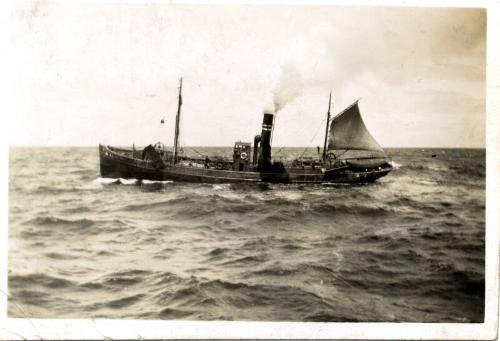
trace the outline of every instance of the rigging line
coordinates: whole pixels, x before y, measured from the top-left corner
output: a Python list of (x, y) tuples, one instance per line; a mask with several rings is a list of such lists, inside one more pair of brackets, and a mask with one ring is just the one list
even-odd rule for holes
[(277, 151), (276, 156), (279, 156), (281, 152), (286, 146), (285, 144), (284, 146), (280, 147), (281, 148)]
[[(307, 125), (302, 125), (301, 129), (298, 131), (297, 135), (301, 135), (304, 132), (309, 129), (309, 126)], [(276, 154), (278, 156), (281, 151), (289, 145), (283, 145), (278, 151)], [(323, 119), (322, 124), (325, 122), (325, 119)]]
[(195, 148), (189, 147), (187, 148), (189, 148), (199, 155), (202, 156), (206, 156), (206, 155), (201, 153), (197, 150)]
[(306, 151), (310, 146), (313, 140), (315, 139), (319, 132), (325, 122), (326, 118), (324, 118), (316, 131), (316, 132), (311, 140), (310, 140), (308, 145), (304, 150), (300, 156), (300, 158), (304, 155)]

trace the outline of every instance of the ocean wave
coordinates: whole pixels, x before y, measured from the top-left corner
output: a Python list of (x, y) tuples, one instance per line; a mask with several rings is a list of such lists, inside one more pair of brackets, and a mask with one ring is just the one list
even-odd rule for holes
[(94, 170), (86, 169), (77, 169), (69, 172), (70, 174), (83, 175), (95, 174), (95, 172)]
[(406, 170), (419, 171), (444, 171), (448, 170), (448, 168), (444, 166), (440, 166), (436, 164), (421, 162), (423, 163), (410, 162), (412, 163), (407, 164), (405, 168)]
[(281, 248), (287, 250), (291, 251), (304, 250), (310, 249), (311, 248), (302, 245), (298, 245), (294, 243), (285, 243), (285, 244), (281, 246)]
[(17, 193), (21, 193), (25, 195), (49, 196), (54, 195), (64, 196), (65, 195), (72, 195), (79, 191), (94, 191), (97, 189), (101, 189), (94, 186), (91, 187), (83, 185), (74, 184), (67, 182), (69, 183), (57, 183), (49, 185), (23, 184), (22, 186), (18, 186), (11, 188)]
[(179, 196), (171, 198), (164, 200), (153, 202), (149, 202), (129, 204), (119, 208), (119, 210), (132, 211), (153, 211), (157, 209), (161, 209), (163, 210), (170, 207), (170, 208), (180, 206), (188, 205), (196, 203), (196, 198), (193, 198), (187, 195)]
[(115, 253), (110, 251), (104, 250), (100, 250), (102, 251), (96, 252), (97, 256), (111, 256), (115, 255)]
[(271, 277), (278, 276), (289, 276), (293, 275), (297, 273), (297, 269), (290, 269), (278, 267), (271, 267), (269, 268), (268, 268), (256, 270), (252, 272), (247, 273), (246, 277), (248, 278), (252, 278), (255, 276)]
[(210, 256), (217, 256), (217, 257), (227, 253), (230, 250), (227, 248), (216, 248), (212, 250), (207, 254)]
[(55, 252), (48, 252), (50, 253), (45, 253), (44, 256), (45, 256), (52, 259), (59, 260), (70, 260), (77, 259), (80, 257), (72, 255), (65, 253), (67, 254), (63, 254)]
[(273, 206), (274, 207), (279, 207), (296, 206), (297, 202), (298, 201), (290, 200), (290, 199), (283, 196), (282, 197), (264, 198), (263, 201), (265, 203)]
[(76, 170), (70, 171), (69, 174), (76, 175), (77, 177), (78, 175), (81, 180), (86, 181), (90, 180), (95, 179), (96, 175), (96, 171), (92, 169), (78, 169)]
[(38, 242), (30, 243), (30, 245), (31, 247), (42, 248), (47, 246), (46, 243), (39, 241)]
[(399, 167), (401, 174), (409, 174), (413, 176), (417, 175), (417, 180), (424, 175), (428, 177), (434, 177), (433, 181), (442, 181), (441, 178), (446, 176), (454, 178), (449, 179), (447, 178), (445, 182), (451, 181), (461, 181), (466, 180), (469, 182), (476, 179), (484, 179), (486, 170), (485, 167), (484, 162), (462, 161), (457, 161), (455, 164), (445, 160), (440, 162), (436, 162), (422, 161), (423, 162), (413, 161), (408, 163), (403, 166)]
[(338, 322), (375, 322), (376, 320), (371, 321), (366, 319), (362, 320), (353, 316), (344, 316), (340, 314), (333, 311), (323, 311), (319, 312), (308, 314), (303, 318), (307, 322), (333, 322), (331, 321)]
[(9, 287), (14, 288), (25, 288), (35, 286), (41, 286), (52, 289), (62, 289), (76, 286), (75, 283), (69, 280), (61, 278), (40, 273), (31, 273), (33, 274), (19, 275), (9, 275), (8, 279)]
[(198, 206), (194, 205), (185, 205), (177, 209), (173, 215), (178, 219), (186, 219), (190, 220), (199, 219), (205, 219), (210, 216), (213, 216), (218, 210), (217, 205), (212, 205), (198, 204)]
[(301, 275), (306, 277), (320, 281), (322, 279), (333, 277), (336, 277), (336, 273), (333, 269), (328, 266), (324, 265), (319, 265), (312, 263), (302, 263), (297, 266), (291, 267), (286, 267), (282, 265), (278, 264), (274, 264), (266, 267), (262, 269), (257, 269), (253, 271), (246, 274), (246, 278), (251, 278), (256, 275), (265, 277), (274, 276), (282, 277), (295, 276)]
[[(361, 245), (366, 244), (373, 245), (370, 251), (364, 251), (360, 252), (360, 256), (364, 256), (366, 252), (369, 252), (369, 257), (381, 257), (380, 260), (385, 260), (384, 258), (387, 254), (387, 250), (391, 250), (394, 256), (398, 256), (401, 252), (401, 257), (406, 258), (414, 256), (412, 248), (416, 240), (415, 237), (411, 239), (403, 236), (397, 236), (372, 235), (368, 236), (364, 236), (357, 239), (357, 240)], [(372, 254), (372, 252), (377, 254), (378, 255)]]
[(184, 279), (173, 273), (171, 272), (165, 271), (163, 272), (159, 272), (154, 274), (152, 282), (153, 284), (162, 287), (160, 288), (164, 288), (165, 285), (170, 284), (180, 283), (184, 281)]
[[(446, 286), (448, 291), (450, 292), (454, 291), (471, 296), (480, 297), (484, 297), (485, 287), (485, 283), (484, 272), (481, 272), (468, 269), (460, 269), (455, 264), (451, 263), (433, 262), (431, 268), (439, 277), (434, 279), (438, 287)], [(438, 294), (442, 294), (440, 291)]]
[(255, 205), (249, 204), (247, 203), (234, 201), (233, 204), (228, 205), (224, 208), (224, 212), (229, 213), (238, 214), (238, 215), (250, 213), (255, 211), (256, 208)]
[(146, 295), (144, 294), (136, 294), (117, 299), (104, 302), (102, 304), (104, 307), (112, 309), (121, 309), (126, 308), (137, 303), (143, 299)]
[[(334, 312), (335, 308), (322, 297), (315, 293), (300, 287), (281, 285), (259, 284), (253, 284), (215, 279), (217, 280), (203, 281), (197, 285), (197, 290), (184, 292), (191, 297), (184, 297), (183, 302), (195, 302), (199, 301), (201, 297), (206, 298), (207, 296), (213, 298), (212, 302), (217, 305), (224, 304), (230, 304), (236, 312), (240, 309), (248, 310), (252, 310), (254, 315), (257, 320), (265, 320), (269, 321), (284, 320), (294, 320), (292, 316), (298, 316), (301, 321), (305, 314), (310, 314), (311, 309), (317, 310), (322, 309)], [(260, 307), (268, 307), (273, 306), (272, 310), (264, 310), (258, 308)], [(236, 316), (239, 320), (248, 318)]]
[(295, 220), (295, 218), (296, 212), (294, 212), (290, 210), (273, 210), (273, 212), (271, 213), (263, 213), (259, 214), (260, 217), (258, 221), (258, 224), (262, 226), (269, 226), (269, 224), (277, 224), (290, 222), (294, 220)]
[(53, 216), (43, 216), (41, 217), (37, 217), (26, 222), (26, 224), (30, 225), (43, 226), (56, 226), (60, 225), (67, 226), (73, 226), (79, 228), (85, 228), (93, 226), (96, 222), (94, 220), (85, 218), (79, 219), (74, 219), (74, 220), (55, 217)]
[(73, 206), (75, 207), (70, 207), (64, 208), (63, 212), (71, 214), (86, 213), (91, 212), (91, 211), (90, 207), (86, 206)]
[(159, 318), (164, 319), (170, 320), (179, 319), (183, 319), (187, 318), (191, 316), (195, 310), (187, 310), (184, 308), (175, 308), (167, 307), (160, 310), (160, 311), (157, 315)]
[[(230, 196), (215, 194), (202, 194), (194, 192), (189, 192), (185, 193), (179, 193), (174, 196), (176, 197), (169, 197), (163, 200), (150, 202), (128, 204), (120, 208), (129, 211), (156, 211), (160, 209), (164, 212), (170, 212), (179, 214), (180, 216), (194, 214), (193, 217), (199, 216), (205, 214), (202, 212), (211, 213), (218, 206), (223, 208), (224, 212), (231, 212), (240, 213), (249, 211), (249, 209), (245, 206), (249, 204), (244, 200)], [(196, 211), (200, 209), (200, 213)], [(170, 209), (166, 211), (165, 209)]]
[(51, 194), (59, 194), (70, 193), (74, 191), (74, 188), (62, 188), (58, 187), (41, 185), (36, 188), (36, 189), (32, 191), (32, 193), (37, 194), (44, 194), (42, 195)]
[[(425, 201), (420, 197), (417, 198), (419, 199), (415, 199), (411, 196), (397, 194), (394, 198), (389, 201), (387, 201), (387, 205), (394, 208), (397, 207), (407, 207), (413, 209), (417, 213), (427, 212), (430, 213), (438, 213), (442, 215), (447, 218), (453, 218), (457, 216), (453, 213), (448, 211), (453, 204), (448, 202), (443, 203), (443, 201), (431, 201), (427, 200)], [(420, 220), (422, 217), (420, 214)]]
[(127, 270), (125, 271), (115, 272), (103, 276), (93, 281), (87, 282), (81, 286), (94, 289), (108, 288), (111, 290), (119, 290), (142, 283), (146, 278), (148, 276), (152, 274), (152, 272), (144, 270)]
[(253, 286), (245, 283), (237, 282), (233, 282), (219, 279), (215, 279), (215, 280), (204, 281), (200, 281), (199, 284), (200, 289), (210, 290), (211, 291), (215, 291), (218, 289), (230, 290), (234, 290), (252, 288)]
[(248, 191), (264, 192), (269, 190), (272, 186), (268, 183), (233, 183), (229, 185), (229, 189), (232, 191), (237, 192), (242, 192), (244, 193)]
[(319, 214), (324, 217), (326, 216), (349, 215), (357, 216), (358, 215), (374, 217), (380, 217), (388, 215), (394, 213), (394, 210), (392, 208), (380, 205), (368, 205), (354, 204), (328, 203), (320, 203), (316, 204), (311, 204), (311, 214)]
[[(24, 225), (38, 227), (43, 227), (43, 229), (27, 229), (22, 232), (26, 236), (38, 237), (47, 236), (54, 236), (58, 234), (70, 232), (85, 235), (94, 235), (100, 233), (115, 233), (123, 231), (129, 227), (129, 224), (119, 219), (107, 220), (87, 219), (89, 218), (71, 219), (61, 218), (54, 216), (40, 216), (24, 222)], [(59, 229), (53, 229), (57, 227)]]
[(483, 178), (485, 177), (486, 169), (486, 168), (484, 164), (461, 164), (459, 165), (451, 165), (450, 168), (452, 170), (456, 173), (462, 175)]
[(222, 263), (224, 265), (236, 265), (255, 264), (259, 264), (265, 261), (266, 261), (266, 256), (262, 255), (258, 255), (252, 256), (248, 255), (250, 256), (244, 256), (234, 259), (228, 260)]
[(457, 271), (452, 274), (454, 278), (461, 286), (459, 290), (467, 295), (479, 297), (484, 297), (485, 293), (485, 284), (484, 275), (480, 275), (469, 272)]

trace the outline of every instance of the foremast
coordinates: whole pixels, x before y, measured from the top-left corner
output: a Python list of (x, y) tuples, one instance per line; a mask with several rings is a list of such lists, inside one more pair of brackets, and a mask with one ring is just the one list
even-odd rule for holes
[(178, 150), (179, 132), (180, 118), (182, 102), (182, 76), (180, 79), (179, 91), (178, 100), (178, 106), (175, 125), (174, 147), (173, 164), (176, 164), (178, 159)]

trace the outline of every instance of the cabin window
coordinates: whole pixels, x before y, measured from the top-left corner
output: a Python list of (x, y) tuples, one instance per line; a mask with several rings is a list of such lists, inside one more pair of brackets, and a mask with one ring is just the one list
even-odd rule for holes
[(244, 164), (240, 163), (239, 166), (239, 171), (243, 171), (244, 167)]

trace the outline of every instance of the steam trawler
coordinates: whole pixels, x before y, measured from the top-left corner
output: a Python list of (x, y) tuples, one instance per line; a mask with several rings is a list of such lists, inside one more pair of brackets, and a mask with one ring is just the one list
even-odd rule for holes
[(253, 146), (248, 142), (235, 142), (232, 158), (202, 156), (198, 157), (189, 157), (179, 151), (179, 128), (182, 100), (182, 77), (180, 82), (173, 149), (169, 150), (160, 142), (141, 149), (132, 148), (128, 149), (99, 144), (100, 166), (101, 176), (107, 178), (117, 178), (146, 180), (167, 180), (206, 183), (290, 183), (316, 184), (327, 183), (361, 183), (372, 182), (388, 174), (392, 169), (389, 158), (364, 125), (359, 109), (358, 100), (332, 118), (330, 113), (331, 103), (331, 92), (327, 117), (324, 144), (321, 158), (300, 158), (289, 161), (276, 161), (272, 159), (271, 139), (274, 126), (274, 113), (264, 112), (261, 134), (254, 137)]

